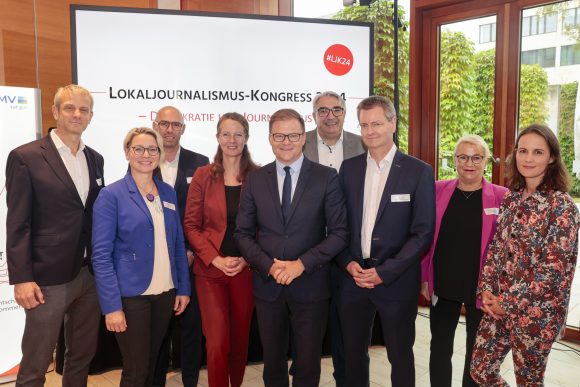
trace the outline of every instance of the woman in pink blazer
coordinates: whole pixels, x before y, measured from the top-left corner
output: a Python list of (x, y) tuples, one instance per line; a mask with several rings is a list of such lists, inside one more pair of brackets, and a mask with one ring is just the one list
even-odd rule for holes
[(247, 120), (239, 113), (227, 113), (222, 115), (217, 125), (217, 138), (219, 146), (213, 163), (197, 169), (190, 183), (184, 220), (184, 231), (195, 254), (194, 273), (196, 277), (196, 288), (202, 319), (202, 327), (206, 342), (209, 387), (238, 387), (242, 384), (247, 358), (250, 326), (254, 304), (252, 289), (252, 273), (247, 263), (238, 250), (233, 238), (241, 190), (247, 173), (257, 168), (252, 160), (247, 147), (249, 128)]
[(451, 358), (453, 353), (454, 337), (462, 306), (466, 309), (466, 353), (462, 386), (476, 386), (469, 374), (470, 359), (478, 326), (483, 314), (480, 301), (475, 298), (479, 276), (489, 244), (493, 237), (500, 206), (507, 189), (487, 182), (483, 175), (490, 154), (488, 146), (480, 136), (469, 135), (461, 138), (456, 145), (454, 156), (457, 173), (457, 179), (436, 182), (436, 225), (433, 243), (422, 261), (422, 294), (430, 303), (431, 350), (429, 367), (431, 385), (439, 387), (451, 386), (452, 374)]

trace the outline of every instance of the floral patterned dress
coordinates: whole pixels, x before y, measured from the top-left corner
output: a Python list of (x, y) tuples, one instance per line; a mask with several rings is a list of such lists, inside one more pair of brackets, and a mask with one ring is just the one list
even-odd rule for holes
[(523, 190), (508, 193), (503, 201), (494, 238), (490, 246), (480, 279), (477, 294), (479, 298), (482, 292), (488, 291), (499, 297), (499, 304), (507, 313), (498, 321), (486, 314), (480, 324), (472, 357), (471, 372), (473, 379), (483, 386), (508, 386), (499, 374), (501, 364), (508, 352), (512, 349), (517, 385), (542, 386), (549, 351), (565, 325), (565, 321), (578, 250), (578, 231), (580, 224), (580, 215), (574, 202), (568, 194), (560, 191), (537, 191), (527, 198), (522, 200)]

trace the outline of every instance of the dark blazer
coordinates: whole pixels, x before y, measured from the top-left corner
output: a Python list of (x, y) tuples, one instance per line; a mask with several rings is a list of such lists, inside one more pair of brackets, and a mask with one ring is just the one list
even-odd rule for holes
[(323, 300), (330, 297), (329, 264), (334, 257), (347, 246), (348, 240), (347, 220), (343, 194), (338, 182), (338, 178), (335, 170), (310, 161), (304, 158), (292, 201), (289, 218), (286, 225), (283, 221), (277, 179), (275, 161), (249, 174), (242, 194), (235, 235), (236, 241), (243, 255), (256, 272), (253, 283), (255, 297), (268, 301), (275, 301), (284, 287), (276, 283), (268, 274), (275, 257), (281, 260), (295, 260), (300, 258), (305, 267), (305, 272), (287, 286), (290, 296), (299, 302), (310, 302)]
[(15, 284), (34, 281), (40, 286), (47, 286), (63, 284), (71, 281), (77, 276), (81, 268), (86, 249), (87, 256), (91, 257), (91, 241), (93, 204), (104, 183), (103, 164), (103, 157), (91, 148), (85, 147), (84, 151), (89, 173), (89, 194), (84, 205), (60, 155), (49, 135), (41, 139), (25, 144), (11, 151), (7, 159), (6, 174), (7, 202), (7, 241), (6, 245), (10, 283)]
[[(363, 153), (366, 151), (360, 136), (356, 134), (347, 131), (343, 131), (343, 160), (354, 157)], [(306, 140), (304, 148), (304, 156), (310, 160), (319, 163), (317, 129), (306, 132)]]
[[(154, 233), (152, 216), (131, 175), (128, 173), (124, 178), (103, 189), (95, 203), (95, 212), (93, 230), (93, 266), (99, 299), (103, 315), (122, 309), (121, 297), (139, 296), (147, 289), (151, 281), (154, 265)], [(190, 295), (191, 288), (182, 227), (180, 218), (177, 211), (177, 201), (175, 192), (172, 187), (160, 180), (155, 180), (163, 208), (166, 238), (171, 267), (172, 279), (178, 295)]]
[[(391, 300), (417, 300), (420, 291), (421, 269), (421, 257), (432, 242), (435, 224), (435, 203), (434, 178), (431, 166), (415, 158), (404, 154), (397, 149), (381, 199), (373, 232), (371, 247), (371, 257), (377, 259), (375, 267), (383, 283), (372, 290), (376, 297)], [(337, 258), (338, 263), (344, 268), (354, 259), (362, 263), (361, 236), (364, 195), (364, 185), (367, 161), (366, 153), (343, 162), (340, 173), (340, 182), (345, 194), (350, 228), (350, 247)], [(409, 201), (393, 201), (393, 195), (404, 195), (409, 194)], [(346, 281), (353, 282), (349, 274), (345, 272)]]
[(221, 278), (225, 276), (223, 272), (212, 265), (212, 261), (216, 256), (221, 255), (220, 248), (224, 238), (227, 226), (227, 209), (225, 189), (223, 175), (213, 179), (211, 173), (212, 164), (197, 169), (190, 185), (186, 212), (184, 220), (184, 232), (195, 254), (196, 263), (194, 267), (194, 273), (198, 276), (213, 278)]
[[(174, 189), (176, 192), (180, 217), (183, 222), (190, 181), (197, 168), (209, 164), (209, 159), (205, 156), (191, 151), (181, 147), (175, 184)], [(158, 168), (155, 173), (156, 177), (162, 180), (160, 169)]]

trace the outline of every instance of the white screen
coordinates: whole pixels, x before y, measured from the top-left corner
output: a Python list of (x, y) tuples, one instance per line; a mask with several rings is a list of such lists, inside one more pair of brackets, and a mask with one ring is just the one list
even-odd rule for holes
[[(292, 108), (303, 114), (307, 131), (315, 128), (312, 116), (312, 99), (318, 91), (332, 90), (344, 95), (347, 105), (345, 129), (357, 133), (356, 104), (369, 94), (372, 77), (372, 25), (318, 20), (266, 17), (234, 17), (230, 15), (204, 15), (172, 11), (138, 10), (74, 6), (73, 11), (73, 63), (74, 81), (90, 90), (95, 98), (94, 117), (83, 137), (85, 143), (100, 152), (105, 158), (105, 176), (109, 183), (122, 177), (127, 166), (122, 149), (122, 140), (129, 129), (139, 126), (151, 126), (155, 111), (166, 105), (174, 105), (182, 111), (187, 126), (181, 143), (184, 147), (213, 158), (217, 147), (216, 124), (220, 114), (233, 111), (245, 114), (250, 124), (249, 149), (255, 161), (264, 165), (274, 159), (268, 140), (268, 116), (282, 108)], [(338, 51), (326, 52), (333, 45), (346, 46), (352, 55), (351, 62), (345, 61), (348, 55)], [(327, 64), (340, 72), (349, 71), (342, 75), (336, 75), (329, 70)], [(281, 100), (289, 92), (296, 101)], [(270, 94), (279, 97), (276, 102)]]

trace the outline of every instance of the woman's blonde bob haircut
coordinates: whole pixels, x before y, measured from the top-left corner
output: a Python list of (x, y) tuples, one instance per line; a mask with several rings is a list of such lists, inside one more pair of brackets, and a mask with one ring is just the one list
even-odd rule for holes
[(152, 136), (156, 141), (159, 150), (160, 160), (160, 164), (164, 159), (164, 155), (163, 140), (159, 133), (151, 128), (145, 127), (139, 127), (130, 129), (125, 138), (123, 142), (124, 151), (127, 152), (129, 151), (134, 137), (141, 134), (146, 134)]

